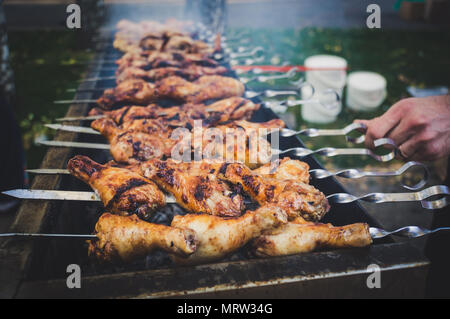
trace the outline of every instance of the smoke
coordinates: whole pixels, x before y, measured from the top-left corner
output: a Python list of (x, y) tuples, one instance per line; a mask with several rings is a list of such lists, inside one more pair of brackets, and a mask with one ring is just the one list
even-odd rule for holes
[(114, 27), (116, 23), (122, 19), (127, 19), (136, 22), (147, 20), (153, 20), (163, 22), (168, 19), (171, 18), (182, 20), (184, 19), (184, 9), (185, 11), (184, 1), (162, 1), (158, 2), (152, 1), (135, 1), (131, 3), (111, 3), (107, 5), (107, 14), (106, 27)]

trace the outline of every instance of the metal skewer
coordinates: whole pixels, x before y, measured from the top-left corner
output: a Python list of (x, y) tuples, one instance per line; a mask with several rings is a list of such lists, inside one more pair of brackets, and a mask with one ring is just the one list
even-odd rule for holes
[(416, 238), (428, 235), (442, 231), (446, 231), (450, 230), (450, 227), (443, 227), (430, 230), (416, 226), (406, 226), (392, 231), (388, 231), (378, 228), (372, 227), (368, 228), (372, 239), (378, 239), (393, 235), (396, 236), (411, 238)]
[(37, 141), (37, 144), (56, 147), (70, 147), (79, 148), (98, 149), (110, 150), (110, 144), (90, 143), (75, 142), (61, 141)]
[(97, 100), (93, 99), (81, 99), (79, 100), (59, 100), (52, 102), (55, 104), (78, 104), (93, 103), (97, 103)]
[[(102, 92), (108, 89), (113, 88), (111, 87), (101, 87), (99, 88), (87, 88), (83, 89), (71, 88), (67, 89), (66, 92), (71, 93), (78, 93), (95, 92)], [(94, 81), (94, 78), (91, 80)]]
[(389, 161), (395, 158), (396, 152), (396, 146), (392, 139), (386, 138), (382, 138), (374, 141), (375, 148), (388, 146), (392, 147), (391, 151), (384, 155), (379, 155), (375, 154), (372, 150), (364, 148), (335, 148), (331, 147), (321, 148), (316, 150), (312, 150), (305, 148), (297, 147), (284, 150), (280, 150), (272, 149), (272, 154), (279, 155), (289, 153), (294, 153), (298, 157), (304, 157), (312, 155), (319, 155), (328, 157), (332, 157), (340, 155), (365, 155), (369, 156), (378, 161), (385, 162)]
[[(284, 128), (277, 130), (273, 130), (268, 134), (271, 134), (275, 132), (279, 132), (281, 137), (290, 137), (296, 135), (302, 135), (310, 137), (329, 136), (345, 136), (346, 140), (350, 142), (358, 144), (364, 142), (365, 138), (364, 134), (367, 130), (367, 126), (361, 123), (353, 123), (341, 129), (322, 129), (308, 128), (300, 130), (295, 130)], [(354, 137), (347, 136), (351, 133), (356, 131), (363, 134), (357, 137)]]
[[(345, 136), (346, 140), (350, 142), (356, 143), (360, 143), (364, 142), (365, 136), (361, 135), (355, 139), (347, 135), (354, 131), (366, 130), (366, 125), (359, 123), (354, 123), (347, 126), (342, 129), (320, 129), (310, 128), (302, 130), (297, 131), (289, 129), (284, 128), (278, 129), (274, 129), (268, 132), (268, 135), (279, 131), (281, 137), (290, 137), (296, 135), (302, 135), (310, 137), (327, 136)], [(99, 132), (91, 128), (87, 127), (66, 125), (56, 124), (45, 124), (46, 127), (56, 130), (60, 130), (65, 131), (82, 133), (99, 135)], [(95, 119), (101, 118), (98, 115), (92, 118)]]
[[(302, 88), (307, 87), (309, 87), (311, 91), (312, 92), (310, 96), (312, 97), (315, 91), (314, 87), (309, 83), (307, 82), (301, 82), (303, 83), (299, 83), (298, 87), (296, 89), (290, 90), (274, 90), (252, 91), (247, 91), (244, 93), (245, 97), (250, 99), (253, 98), (260, 96), (271, 98), (279, 96), (300, 96), (302, 93)], [(283, 105), (283, 102), (276, 102), (278, 106), (279, 105)], [(309, 99), (305, 99), (305, 101), (309, 101)]]
[[(80, 82), (89, 82), (93, 81), (108, 80), (115, 80), (116, 78), (116, 76), (105, 76), (103, 77), (95, 77), (91, 78), (81, 79)], [(68, 89), (71, 90), (77, 90), (75, 89)], [(96, 89), (95, 87), (94, 89)]]
[(82, 133), (99, 135), (101, 133), (89, 127), (73, 126), (69, 125), (53, 124), (46, 124), (43, 126), (56, 130), (60, 130), (64, 131)]
[[(380, 239), (391, 235), (410, 238), (416, 238), (432, 234), (443, 231), (449, 231), (450, 227), (443, 227), (430, 230), (416, 226), (406, 226), (393, 231), (388, 231), (383, 229), (372, 227), (369, 228), (370, 235), (372, 239)], [(98, 239), (97, 235), (89, 234), (65, 234), (43, 233), (0, 233), (0, 237), (24, 237), (37, 238), (41, 237), (60, 238), (65, 238), (90, 239)]]
[[(425, 165), (421, 163), (411, 161), (404, 164), (402, 167), (395, 171), (380, 172), (376, 171), (363, 171), (355, 169), (348, 169), (332, 172), (322, 169), (313, 169), (309, 171), (311, 177), (315, 179), (323, 179), (336, 176), (337, 177), (352, 179), (359, 179), (365, 177), (379, 177), (402, 176), (405, 172), (414, 167), (422, 169), (422, 174), (419, 182), (412, 186), (407, 185), (403, 180), (401, 184), (404, 188), (411, 190), (416, 190), (425, 186), (428, 180), (429, 172)], [(58, 174), (65, 175), (70, 175), (70, 172), (66, 169), (26, 169), (27, 173), (35, 174), (52, 175)]]
[[(101, 201), (99, 197), (95, 192), (81, 191), (48, 190), (24, 189), (14, 189), (12, 190), (4, 191), (1, 193), (15, 198), (26, 199), (38, 199), (51, 200), (90, 201), (99, 202)], [(173, 196), (166, 196), (166, 204), (176, 204), (177, 202)]]
[(98, 119), (103, 118), (106, 116), (104, 115), (95, 115), (91, 116), (87, 116), (71, 117), (56, 118), (55, 121), (61, 122), (66, 121), (72, 121), (89, 120), (94, 120)]
[[(264, 53), (264, 48), (259, 46), (249, 51), (235, 52), (231, 52), (227, 54), (229, 59), (236, 59), (252, 57), (257, 57), (255, 58), (261, 57)], [(219, 59), (219, 60), (223, 58), (223, 55), (220, 54), (216, 55), (215, 53), (214, 57), (215, 59)]]
[(363, 171), (356, 169), (346, 169), (335, 172), (330, 172), (326, 170), (322, 169), (313, 169), (309, 171), (311, 177), (317, 179), (322, 179), (327, 178), (333, 176), (350, 179), (357, 179), (365, 177), (383, 177), (402, 176), (407, 171), (414, 167), (422, 169), (421, 179), (416, 184), (411, 186), (406, 184), (406, 182), (402, 180), (401, 185), (405, 188), (411, 190), (417, 190), (425, 186), (427, 182), (429, 177), (429, 173), (427, 167), (423, 164), (415, 161), (411, 161), (406, 163), (400, 168), (394, 171), (387, 171), (383, 172), (375, 171)]
[(322, 92), (320, 92), (316, 98), (313, 98), (314, 94), (314, 87), (310, 85), (311, 90), (311, 94), (307, 98), (294, 100), (276, 101), (265, 101), (264, 103), (266, 107), (273, 109), (280, 109), (280, 107), (292, 107), (304, 104), (313, 103), (318, 103), (328, 110), (333, 113), (338, 114), (340, 110), (340, 97), (338, 93), (332, 89), (328, 89)]
[[(450, 202), (449, 198), (450, 192), (449, 188), (444, 185), (435, 185), (418, 192), (404, 193), (372, 193), (361, 196), (356, 196), (345, 193), (340, 193), (332, 194), (327, 196), (328, 201), (332, 204), (338, 203), (341, 204), (345, 204), (361, 200), (367, 202), (374, 203), (399, 202), (420, 201), (423, 208), (430, 209), (439, 209), (447, 206)], [(426, 200), (429, 198), (438, 195), (445, 196), (435, 200)]]
[[(378, 161), (385, 162), (392, 160), (396, 154), (396, 145), (391, 139), (385, 138), (374, 140), (374, 146), (378, 148), (388, 146), (392, 148), (389, 153), (382, 155), (375, 154), (372, 150), (364, 148), (331, 148), (333, 147), (322, 148), (315, 150), (299, 147), (287, 149), (286, 150), (272, 149), (272, 156), (276, 156), (288, 153), (294, 153), (295, 156), (300, 157), (304, 157), (312, 155), (317, 155), (331, 157), (342, 155), (362, 155), (369, 156)], [(94, 149), (111, 149), (109, 144), (86, 143), (62, 141), (39, 141), (36, 143), (48, 146), (59, 147), (89, 148)]]
[[(242, 82), (247, 84), (248, 83), (254, 81), (260, 82), (264, 83), (272, 80), (287, 79), (293, 78), (297, 74), (298, 70), (296, 67), (292, 67), (290, 70), (284, 73), (276, 75), (262, 75), (251, 77), (241, 77), (239, 78)], [(300, 82), (296, 82), (295, 84), (300, 84)]]
[(96, 239), (97, 237), (96, 235), (82, 234), (61, 234), (41, 233), (0, 233), (0, 237), (43, 237), (64, 238), (68, 238), (89, 239)]
[[(438, 185), (430, 187), (418, 192), (402, 193), (373, 193), (357, 197), (347, 193), (339, 193), (328, 195), (327, 198), (330, 204), (345, 204), (360, 200), (373, 203), (400, 202), (420, 201), (424, 209), (439, 209), (447, 206), (450, 202), (448, 199), (450, 191), (446, 185)], [(87, 201), (100, 201), (96, 193), (92, 192), (56, 191), (58, 190), (38, 190), (17, 189), (2, 192), (3, 194), (17, 198), (24, 199), (66, 200)], [(166, 204), (175, 204), (176, 200), (170, 196), (166, 198)], [(439, 199), (433, 200), (426, 200), (429, 198), (437, 195), (444, 196)]]

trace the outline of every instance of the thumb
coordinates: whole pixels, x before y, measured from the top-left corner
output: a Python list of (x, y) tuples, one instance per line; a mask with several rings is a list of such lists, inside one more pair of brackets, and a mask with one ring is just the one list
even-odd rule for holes
[(352, 122), (357, 123), (359, 123), (367, 125), (367, 124), (369, 121), (370, 120), (356, 119)]

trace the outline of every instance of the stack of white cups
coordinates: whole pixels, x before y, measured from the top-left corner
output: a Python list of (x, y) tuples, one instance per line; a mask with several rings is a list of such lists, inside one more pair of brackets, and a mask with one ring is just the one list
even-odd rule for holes
[(334, 90), (339, 96), (341, 100), (343, 89), (346, 83), (346, 75), (347, 61), (341, 57), (329, 55), (315, 55), (307, 58), (304, 63), (306, 68), (327, 69), (329, 70), (308, 70), (305, 77), (306, 81), (314, 87), (315, 91), (313, 96), (311, 97), (311, 88), (306, 86), (302, 90), (302, 99), (310, 98), (316, 102), (309, 102), (302, 106), (302, 116), (304, 120), (314, 123), (330, 123), (335, 121), (342, 108), (341, 102), (330, 105), (317, 102), (323, 99), (324, 93), (330, 90)]
[(347, 82), (346, 101), (347, 106), (351, 109), (357, 111), (370, 112), (376, 110), (382, 103), (386, 97), (387, 92), (386, 89), (387, 83), (385, 78), (378, 73), (362, 71), (354, 72), (349, 74)]

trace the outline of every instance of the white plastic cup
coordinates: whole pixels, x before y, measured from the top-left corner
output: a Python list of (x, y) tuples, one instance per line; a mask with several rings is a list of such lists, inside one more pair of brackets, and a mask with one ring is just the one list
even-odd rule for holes
[(376, 110), (381, 105), (385, 99), (387, 94), (386, 88), (387, 84), (386, 79), (381, 75), (377, 73), (364, 71), (359, 71), (350, 73), (347, 80), (346, 99), (346, 106), (355, 111), (370, 112)]
[[(346, 82), (346, 75), (347, 61), (341, 57), (329, 55), (315, 55), (307, 58), (304, 63), (306, 68), (328, 68), (334, 70), (309, 70), (305, 72), (305, 80), (314, 87), (315, 92), (311, 99), (316, 100), (320, 99), (321, 93), (330, 89), (331, 89), (338, 93), (339, 97), (342, 98), (343, 89)], [(303, 105), (302, 108), (302, 115), (303, 119), (309, 122), (325, 124), (334, 122), (342, 109), (341, 103), (339, 103), (337, 107), (330, 108), (320, 103), (311, 102)], [(305, 86), (302, 90), (302, 96), (310, 96), (309, 88)]]

